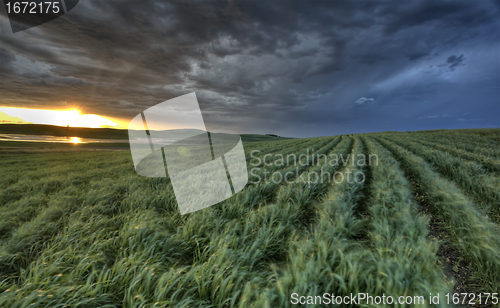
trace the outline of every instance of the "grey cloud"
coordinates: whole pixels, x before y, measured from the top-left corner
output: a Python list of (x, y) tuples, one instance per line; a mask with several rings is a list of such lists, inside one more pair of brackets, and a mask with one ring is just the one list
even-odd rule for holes
[(12, 62), (16, 61), (16, 57), (14, 53), (11, 51), (7, 49), (0, 47), (0, 67), (4, 69), (10, 69), (12, 64)]
[[(411, 75), (404, 83), (382, 89), (374, 87), (379, 83), (401, 74), (423, 63), (451, 54), (446, 63), (450, 71), (463, 64), (467, 53), (467, 69), (473, 62), (466, 48), (496, 48), (488, 42), (498, 42), (498, 8), (489, 0), (478, 3), (456, 2), (412, 1), (399, 4), (383, 1), (350, 2), (330, 1), (309, 3), (285, 1), (266, 3), (255, 1), (200, 1), (195, 4), (183, 1), (110, 1), (88, 0), (81, 2), (68, 14), (42, 26), (25, 31), (19, 35), (1, 33), (0, 67), (11, 67), (10, 71), (0, 72), (1, 105), (43, 108), (56, 108), (65, 101), (76, 101), (84, 112), (129, 118), (146, 108), (176, 96), (195, 91), (207, 118), (220, 126), (239, 127), (246, 132), (253, 127), (264, 132), (278, 130), (290, 123), (307, 128), (302, 135), (317, 135), (323, 128), (328, 130), (333, 113), (337, 121), (362, 120), (373, 115), (362, 113), (374, 108), (352, 108), (353, 101), (358, 105), (369, 105), (377, 99), (377, 109), (383, 111), (384, 106), (407, 104), (419, 110), (420, 114), (441, 114), (449, 111), (424, 111), (449, 102), (442, 92), (454, 93), (443, 81), (424, 82), (431, 79), (423, 73)], [(484, 104), (492, 104), (485, 95)]]

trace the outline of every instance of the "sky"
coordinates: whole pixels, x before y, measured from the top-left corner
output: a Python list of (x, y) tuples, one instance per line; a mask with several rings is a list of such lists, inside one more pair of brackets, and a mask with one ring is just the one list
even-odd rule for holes
[(466, 128), (500, 127), (500, 1), (292, 1), (131, 1), (82, 0), (69, 12), (51, 22), (13, 34), (4, 7), (0, 7), (0, 107), (10, 107), (57, 110), (78, 110), (81, 114), (96, 115), (126, 123), (143, 110), (172, 98), (195, 92), (206, 124), (220, 131), (243, 133), (268, 133), (294, 137), (327, 136), (350, 133)]

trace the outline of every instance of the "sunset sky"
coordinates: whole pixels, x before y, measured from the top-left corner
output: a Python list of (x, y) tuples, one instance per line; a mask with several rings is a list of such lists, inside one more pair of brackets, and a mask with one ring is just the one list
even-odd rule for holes
[(82, 114), (77, 110), (50, 110), (36, 109), (0, 107), (0, 123), (20, 123), (24, 124), (28, 123), (78, 127), (91, 127), (95, 128), (102, 127), (122, 128), (120, 126), (127, 127), (118, 123), (99, 115), (91, 114)]
[[(83, 0), (66, 15), (40, 26), (12, 34), (4, 7), (0, 5), (0, 113), (0, 120), (14, 117), (29, 122), (77, 126), (102, 125), (124, 128), (133, 117), (145, 109), (169, 99), (192, 92), (196, 93), (206, 123), (223, 130), (241, 133), (271, 133), (286, 136), (304, 137), (393, 130), (399, 131), (450, 128), (500, 127), (500, 1), (409, 1), (401, 2), (379, 1), (281, 1), (270, 3), (266, 1), (109, 1)], [(39, 110), (65, 111), (57, 113)]]

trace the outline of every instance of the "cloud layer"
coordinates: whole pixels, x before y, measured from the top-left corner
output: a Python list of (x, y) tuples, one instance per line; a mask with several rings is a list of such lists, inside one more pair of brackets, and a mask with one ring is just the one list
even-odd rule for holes
[[(84, 0), (68, 14), (41, 26), (12, 35), (5, 14), (0, 15), (0, 106), (39, 108), (55, 108), (80, 107), (81, 112), (130, 119), (142, 110), (168, 99), (196, 91), (208, 126), (244, 133), (274, 133), (292, 136), (311, 136), (370, 131), (451, 128), (470, 126), (500, 126), (498, 56), (500, 23), (498, 2), (411, 1), (396, 5), (391, 2), (350, 2), (346, 1), (308, 2), (279, 1), (274, 3), (219, 1), (110, 1)], [(450, 114), (436, 123), (426, 123), (418, 118), (436, 114)], [(469, 118), (482, 121), (456, 121), (469, 111)]]

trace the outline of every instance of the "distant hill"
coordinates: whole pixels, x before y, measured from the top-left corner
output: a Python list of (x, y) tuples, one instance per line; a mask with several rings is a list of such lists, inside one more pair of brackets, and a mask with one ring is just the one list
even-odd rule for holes
[(127, 130), (106, 128), (91, 128), (69, 127), (65, 127), (40, 124), (0, 124), (0, 134), (15, 134), (38, 135), (64, 136), (71, 137), (91, 138), (100, 139), (128, 139), (128, 135)]
[[(65, 127), (40, 124), (0, 124), (0, 134), (14, 134), (37, 135), (45, 135), (58, 136), (75, 137), (99, 139), (128, 139), (128, 130), (124, 129), (102, 128), (91, 128), (69, 127)], [(268, 136), (270, 135), (243, 134), (241, 136), (243, 142), (262, 141), (266, 141), (290, 139), (291, 138)]]
[(292, 139), (294, 138), (284, 137), (277, 137), (273, 135), (268, 135), (250, 134), (240, 134), (241, 137), (243, 142), (262, 141), (284, 140), (288, 139)]

